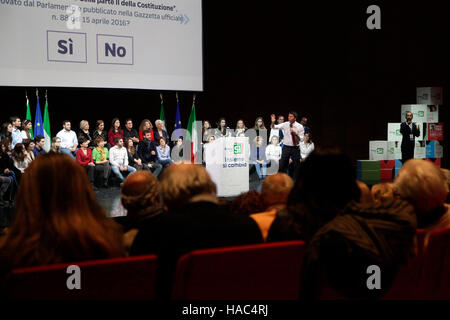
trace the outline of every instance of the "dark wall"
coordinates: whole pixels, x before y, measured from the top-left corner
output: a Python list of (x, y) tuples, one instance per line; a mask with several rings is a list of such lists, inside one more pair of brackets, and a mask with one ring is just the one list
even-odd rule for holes
[[(358, 1), (280, 1), (268, 3), (257, 1), (225, 2), (203, 0), (204, 16), (204, 92), (197, 94), (197, 119), (208, 119), (215, 122), (221, 116), (225, 116), (233, 128), (237, 119), (242, 117), (248, 126), (253, 126), (256, 116), (264, 116), (268, 125), (270, 113), (286, 114), (291, 108), (309, 117), (315, 144), (338, 144), (356, 159), (368, 159), (368, 140), (387, 140), (387, 122), (400, 122), (400, 104), (415, 103), (416, 86), (444, 86), (444, 105), (440, 110), (440, 121), (448, 123), (450, 112), (445, 104), (449, 89), (450, 61), (448, 8), (440, 0), (415, 4), (408, 1), (372, 2)], [(153, 121), (159, 117), (159, 92), (146, 90), (48, 88), (53, 135), (60, 129), (60, 122), (67, 117), (76, 125), (82, 119), (90, 120), (104, 119), (108, 126), (113, 117), (133, 117), (137, 126), (141, 119), (148, 117)], [(0, 119), (5, 119), (12, 114), (25, 115), (24, 88), (0, 87), (3, 106)], [(373, 31), (366, 28), (366, 7), (371, 4), (379, 4), (381, 8), (382, 29)], [(172, 126), (175, 117), (176, 103), (174, 92), (163, 92), (165, 96), (165, 111), (168, 127)], [(180, 92), (182, 123), (186, 125), (192, 102), (192, 92)], [(34, 88), (27, 88), (32, 105), (33, 119), (35, 107)], [(445, 167), (449, 164), (449, 150), (444, 149)], [(41, 107), (45, 88), (41, 88)], [(450, 140), (447, 126), (446, 141)]]

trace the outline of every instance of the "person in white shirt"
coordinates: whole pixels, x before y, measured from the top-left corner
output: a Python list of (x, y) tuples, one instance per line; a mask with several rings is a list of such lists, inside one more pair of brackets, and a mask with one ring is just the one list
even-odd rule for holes
[(129, 166), (128, 159), (128, 155), (127, 148), (124, 147), (124, 143), (122, 138), (119, 137), (114, 140), (115, 146), (109, 150), (109, 160), (111, 165), (111, 169), (117, 177), (118, 177), (120, 181), (124, 181), (124, 176), (123, 178), (122, 172), (129, 172), (130, 174), (136, 172), (136, 169), (130, 165)]
[(22, 137), (23, 141), (25, 139), (32, 139), (30, 131), (32, 127), (32, 122), (29, 120), (24, 120), (21, 132)]
[(62, 130), (55, 136), (61, 139), (61, 152), (66, 154), (70, 156), (74, 159), (76, 159), (76, 154), (77, 150), (78, 142), (77, 136), (75, 132), (71, 130), (71, 125), (70, 121), (64, 119), (63, 124), (63, 130)]
[(283, 133), (283, 142), (282, 155), (281, 155), (279, 171), (280, 172), (286, 173), (288, 168), (289, 163), (289, 159), (292, 158), (294, 165), (294, 169), (292, 173), (291, 171), (292, 176), (295, 172), (300, 162), (300, 153), (299, 144), (304, 138), (304, 129), (302, 125), (296, 121), (298, 115), (295, 111), (291, 111), (288, 115), (288, 121), (281, 124), (275, 124), (276, 118), (275, 114), (271, 114), (271, 128), (281, 129)]
[(22, 143), (23, 137), (22, 138), (21, 127), (21, 120), (19, 117), (15, 116), (14, 116), (10, 118), (10, 121), (13, 127), (13, 129), (11, 133), (12, 142), (12, 146), (10, 147), (14, 148), (17, 143)]
[(300, 149), (301, 157), (301, 161), (304, 161), (313, 150), (314, 152), (314, 144), (311, 140), (310, 134), (306, 133), (304, 136), (304, 141), (300, 142)]
[(281, 157), (282, 151), (282, 149), (280, 145), (279, 144), (279, 140), (278, 136), (272, 136), (271, 140), (271, 144), (267, 146), (266, 151), (266, 158), (268, 161), (271, 160), (276, 161), (274, 162), (278, 163)]
[[(273, 128), (270, 130), (269, 141), (271, 141), (273, 136), (277, 136), (279, 141), (280, 146), (284, 145), (283, 144), (283, 134), (282, 130)], [(286, 121), (284, 121), (284, 117), (283, 115), (279, 115), (277, 121), (278, 124), (281, 124)]]

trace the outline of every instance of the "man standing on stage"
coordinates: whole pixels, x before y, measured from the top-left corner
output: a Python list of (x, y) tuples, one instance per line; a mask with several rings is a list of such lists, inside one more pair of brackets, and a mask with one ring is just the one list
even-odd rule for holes
[(295, 111), (291, 111), (288, 115), (288, 121), (280, 124), (275, 125), (276, 117), (273, 113), (271, 116), (271, 128), (281, 129), (283, 133), (283, 145), (281, 158), (279, 162), (279, 172), (286, 173), (289, 164), (289, 160), (292, 156), (292, 158), (294, 165), (294, 174), (300, 162), (300, 154), (299, 143), (303, 141), (304, 135), (304, 129), (302, 125), (296, 121), (298, 115)]
[(401, 123), (400, 131), (402, 135), (401, 151), (402, 153), (402, 163), (404, 163), (408, 160), (414, 157), (415, 137), (420, 137), (420, 126), (412, 123), (413, 115), (411, 111), (407, 111), (405, 116), (406, 122)]

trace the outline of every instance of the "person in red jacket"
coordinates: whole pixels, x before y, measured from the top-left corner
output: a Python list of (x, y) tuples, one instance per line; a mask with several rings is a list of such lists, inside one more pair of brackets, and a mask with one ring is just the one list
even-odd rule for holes
[(92, 156), (92, 152), (90, 148), (88, 148), (90, 141), (85, 139), (83, 139), (79, 141), (80, 145), (80, 147), (77, 151), (76, 156), (76, 160), (80, 165), (84, 167), (87, 173), (94, 190), (98, 190), (97, 189), (94, 184), (94, 180), (95, 166)]
[(141, 142), (144, 138), (143, 131), (148, 130), (152, 131), (151, 132), (151, 141), (154, 141), (153, 125), (149, 119), (143, 119), (141, 123), (139, 129), (139, 137)]
[(120, 121), (118, 118), (114, 118), (112, 121), (111, 128), (108, 133), (108, 141), (112, 148), (115, 144), (115, 139), (120, 137), (121, 138), (123, 139), (123, 130), (122, 130), (120, 125)]

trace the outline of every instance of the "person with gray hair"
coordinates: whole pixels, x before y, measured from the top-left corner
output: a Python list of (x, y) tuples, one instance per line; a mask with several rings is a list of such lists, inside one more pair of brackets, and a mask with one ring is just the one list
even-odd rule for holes
[(166, 141), (170, 141), (169, 138), (168, 134), (166, 130), (164, 130), (164, 122), (161, 120), (159, 119), (155, 121), (156, 130), (154, 130), (154, 142), (158, 147), (160, 143), (160, 139), (162, 136), (165, 140)]
[(80, 129), (78, 133), (77, 137), (79, 144), (78, 143), (78, 148), (81, 148), (81, 145), (80, 140), (88, 140), (90, 141), (88, 146), (91, 150), (92, 149), (96, 146), (95, 145), (91, 135), (90, 136), (89, 128), (90, 130), (89, 122), (86, 120), (81, 120), (80, 123)]
[(231, 215), (224, 207), (220, 206), (216, 194), (216, 186), (205, 168), (199, 165), (189, 164), (181, 164), (168, 167), (163, 174), (160, 185), (162, 198), (164, 206), (168, 213), (140, 228), (130, 251), (131, 255), (150, 254), (158, 254), (157, 282), (156, 286), (157, 298), (168, 299), (170, 297), (176, 264), (180, 256), (197, 249), (212, 248), (258, 243), (262, 242), (261, 234), (257, 225), (249, 216), (241, 216)]
[(394, 183), (394, 193), (401, 198), (407, 201), (413, 205), (417, 218), (417, 227), (426, 229), (427, 233), (425, 240), (426, 245), (429, 233), (438, 228), (450, 227), (450, 206), (445, 203), (449, 192), (449, 188), (445, 174), (434, 164), (425, 160), (411, 159), (406, 162), (402, 167)]

